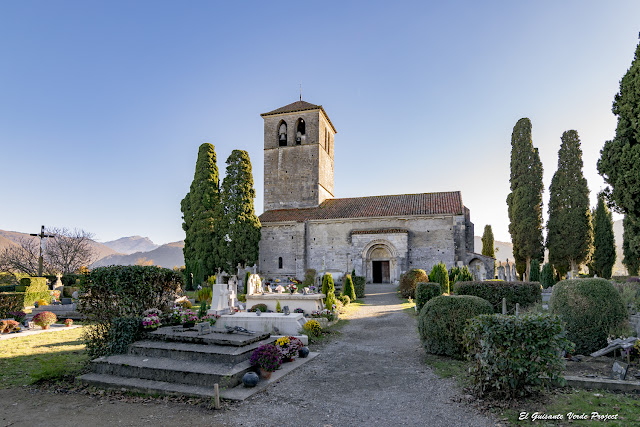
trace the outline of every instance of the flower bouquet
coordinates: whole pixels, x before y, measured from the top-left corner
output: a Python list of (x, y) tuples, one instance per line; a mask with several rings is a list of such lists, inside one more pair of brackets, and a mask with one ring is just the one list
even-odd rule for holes
[(287, 288), (291, 294), (295, 293), (296, 292), (298, 288), (296, 284), (294, 283), (290, 283), (292, 284), (287, 285)]
[(181, 318), (181, 322), (185, 328), (192, 327), (194, 326), (196, 322), (198, 322), (199, 318), (198, 318), (197, 314), (190, 309), (186, 309), (186, 310), (181, 311), (180, 318)]
[(147, 315), (143, 318), (142, 323), (144, 329), (155, 329), (162, 325), (159, 317), (154, 313)]
[(301, 308), (296, 308), (294, 311), (294, 313), (299, 313), (304, 314), (304, 310)]
[(64, 323), (66, 327), (69, 327), (73, 325), (73, 320), (69, 318), (67, 319), (66, 319)]
[(271, 344), (264, 344), (255, 349), (250, 358), (250, 364), (260, 370), (260, 375), (264, 378), (269, 378), (272, 372), (276, 370), (281, 366), (282, 360), (281, 354), (277, 347)]
[(276, 342), (276, 347), (281, 354), (284, 361), (293, 361), (293, 358), (298, 354), (298, 350), (303, 347), (302, 341), (292, 336), (287, 337), (283, 337), (279, 338)]
[(9, 312), (8, 315), (13, 318), (16, 322), (21, 323), (26, 319), (26, 313), (23, 311), (11, 311), (13, 312)]
[(53, 313), (49, 311), (45, 311), (35, 315), (33, 318), (33, 322), (37, 325), (44, 329), (48, 329), (50, 325), (57, 321), (57, 316)]

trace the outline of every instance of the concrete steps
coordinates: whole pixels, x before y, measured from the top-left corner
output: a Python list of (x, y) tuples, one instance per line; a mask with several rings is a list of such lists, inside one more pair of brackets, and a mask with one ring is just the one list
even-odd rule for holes
[(96, 373), (122, 377), (144, 379), (179, 384), (194, 385), (213, 388), (216, 383), (221, 387), (233, 387), (241, 383), (242, 376), (251, 369), (248, 359), (235, 365), (177, 360), (166, 358), (157, 358), (126, 354), (128, 355), (115, 355), (98, 358), (92, 361), (92, 371)]
[(219, 363), (233, 365), (249, 359), (252, 353), (260, 344), (275, 342), (275, 339), (271, 339), (249, 344), (244, 346), (229, 346), (197, 344), (151, 340), (139, 341), (132, 344), (129, 349), (129, 354), (146, 357), (159, 358), (166, 358), (181, 361)]

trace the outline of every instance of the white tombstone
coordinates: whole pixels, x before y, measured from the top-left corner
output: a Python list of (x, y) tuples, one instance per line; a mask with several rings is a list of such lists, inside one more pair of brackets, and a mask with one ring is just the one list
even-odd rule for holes
[(229, 290), (228, 285), (224, 284), (220, 285), (217, 284), (212, 286), (212, 294), (211, 307), (208, 311), (208, 314), (226, 314), (230, 313), (230, 301), (231, 299)]
[(228, 287), (228, 305), (231, 309), (237, 305), (237, 285), (238, 284), (229, 282), (227, 285)]
[(248, 294), (251, 295), (258, 294), (262, 294), (263, 292), (263, 288), (261, 280), (258, 274), (252, 274), (249, 276), (248, 289)]
[(237, 294), (238, 292), (238, 280), (236, 275), (234, 275), (230, 277), (228, 281), (229, 288), (232, 289), (234, 294)]
[(61, 281), (61, 279), (62, 275), (58, 273), (56, 276), (57, 279), (54, 285), (53, 284), (53, 289), (62, 291), (63, 285)]

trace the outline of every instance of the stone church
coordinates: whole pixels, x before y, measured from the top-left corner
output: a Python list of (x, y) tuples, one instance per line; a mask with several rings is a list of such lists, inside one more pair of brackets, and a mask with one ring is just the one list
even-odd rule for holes
[(435, 264), (442, 261), (447, 267), (468, 265), (477, 279), (494, 278), (494, 259), (474, 253), (474, 226), (470, 219), (470, 210), (463, 205), (460, 191), (349, 198), (334, 198), (334, 145), (336, 130), (323, 107), (300, 100), (262, 115), (264, 122), (264, 212), (259, 218), (263, 227), (260, 244), (259, 271), (268, 278), (304, 277), (305, 269), (314, 269), (318, 272), (351, 272), (354, 268), (357, 275), (365, 276), (368, 283), (394, 283), (402, 273), (412, 268), (421, 268), (429, 272)]

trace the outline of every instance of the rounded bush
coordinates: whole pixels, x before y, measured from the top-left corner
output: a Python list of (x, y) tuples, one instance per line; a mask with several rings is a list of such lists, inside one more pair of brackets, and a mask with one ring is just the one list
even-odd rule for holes
[(349, 296), (347, 295), (340, 295), (336, 298), (345, 306), (349, 304), (350, 304), (351, 300)]
[(400, 279), (399, 288), (400, 293), (403, 298), (415, 298), (415, 290), (418, 282), (429, 282), (429, 279), (425, 271), (421, 269), (412, 269), (401, 275)]
[(561, 281), (554, 285), (549, 305), (551, 313), (559, 315), (566, 324), (567, 337), (576, 344), (576, 353), (587, 354), (607, 346), (607, 337), (611, 330), (619, 326), (628, 319), (628, 313), (619, 293), (608, 280), (600, 278), (592, 278), (588, 279), (574, 279)]
[(426, 351), (430, 353), (458, 358), (462, 358), (464, 354), (463, 342), (464, 330), (467, 320), (482, 314), (493, 314), (493, 307), (489, 302), (479, 297), (467, 295), (442, 295), (431, 299), (427, 302), (419, 313), (418, 322), (419, 333)]
[(415, 293), (417, 294), (415, 300), (418, 313), (426, 303), (434, 297), (442, 295), (441, 288), (439, 283), (429, 283), (421, 282), (417, 284)]
[(259, 310), (264, 313), (267, 312), (267, 305), (262, 303), (258, 304), (257, 304), (251, 307), (249, 311), (251, 312), (255, 312), (258, 310)]
[(322, 329), (318, 321), (316, 320), (311, 319), (306, 322), (303, 326), (304, 331), (305, 331), (310, 335), (314, 337), (319, 337), (321, 333)]
[(32, 319), (35, 324), (43, 328), (55, 323), (57, 320), (57, 316), (52, 312), (48, 311), (44, 311), (37, 314)]
[[(352, 278), (350, 274), (347, 274), (344, 281), (344, 287), (342, 293), (345, 296), (349, 297), (349, 301), (354, 301), (356, 298), (356, 294)], [(348, 302), (344, 304), (348, 304)]]

